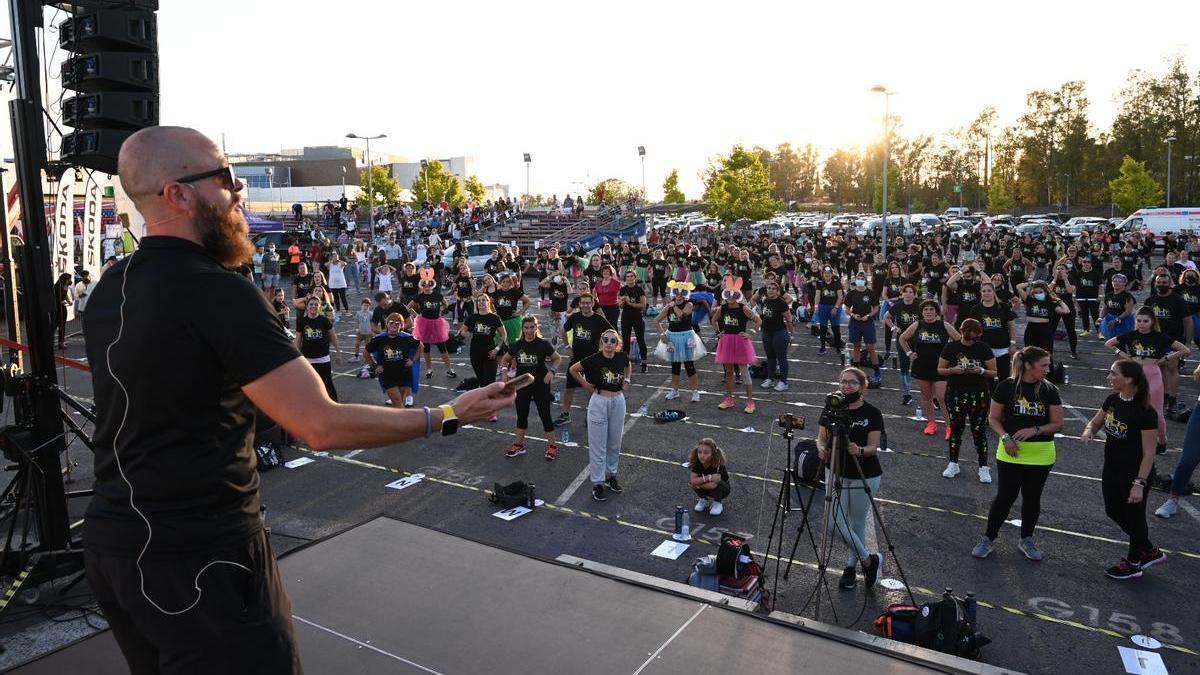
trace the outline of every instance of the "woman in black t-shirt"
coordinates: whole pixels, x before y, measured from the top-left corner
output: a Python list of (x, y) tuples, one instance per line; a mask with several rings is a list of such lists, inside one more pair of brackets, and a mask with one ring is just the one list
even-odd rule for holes
[(1030, 560), (1039, 561), (1044, 557), (1032, 538), (1040, 513), (1041, 494), (1056, 458), (1054, 435), (1063, 428), (1063, 407), (1058, 390), (1045, 379), (1050, 369), (1050, 354), (1039, 347), (1026, 346), (1013, 357), (1012, 377), (997, 384), (992, 394), (989, 415), (989, 426), (1002, 439), (996, 454), (998, 481), (997, 492), (989, 510), (986, 533), (971, 553), (981, 559), (990, 556), (1001, 526), (1019, 495), (1022, 501), (1019, 550)]
[(1045, 281), (1039, 281), (1017, 284), (1016, 289), (1025, 308), (1026, 318), (1026, 327), (1023, 339), (1024, 346), (1037, 346), (1051, 354), (1053, 367), (1053, 354), (1054, 340), (1051, 325), (1051, 318), (1057, 314), (1065, 315), (1070, 313), (1069, 307), (1053, 292)]
[(917, 415), (918, 420), (924, 416), (928, 417), (924, 430), (925, 435), (934, 435), (937, 430), (936, 410), (933, 402), (944, 402), (946, 389), (945, 378), (938, 373), (938, 360), (945, 345), (952, 340), (958, 340), (961, 336), (955, 328), (944, 321), (938, 303), (932, 299), (921, 302), (921, 319), (908, 327), (900, 336), (899, 344), (912, 361), (912, 374), (919, 384), (922, 402)]
[(1102, 493), (1106, 513), (1129, 537), (1128, 554), (1105, 572), (1109, 577), (1120, 579), (1140, 577), (1145, 569), (1166, 560), (1166, 555), (1150, 542), (1146, 518), (1146, 503), (1147, 481), (1155, 460), (1155, 443), (1159, 415), (1148, 402), (1149, 387), (1141, 364), (1124, 358), (1111, 365), (1108, 380), (1115, 393), (1106, 399), (1097, 413), (1087, 424), (1081, 436), (1085, 443), (1093, 441), (1096, 431), (1102, 428), (1106, 434), (1102, 475)]
[[(545, 455), (546, 460), (555, 460), (558, 451), (555, 428), (551, 414), (551, 384), (562, 358), (549, 342), (542, 337), (537, 316), (527, 316), (521, 320), (521, 333), (518, 339), (511, 343), (503, 357), (504, 381), (516, 376), (528, 373), (534, 376), (534, 382), (518, 391), (516, 397), (517, 426), (512, 445), (506, 453), (506, 457), (513, 458), (525, 453), (524, 442), (528, 425), (530, 403), (534, 402), (548, 440), (548, 445)], [(510, 374), (509, 366), (515, 368)]]
[(1162, 332), (1152, 309), (1147, 306), (1137, 309), (1135, 317), (1135, 328), (1105, 342), (1105, 348), (1114, 349), (1117, 359), (1127, 358), (1139, 363), (1148, 382), (1148, 402), (1158, 413), (1158, 446), (1160, 452), (1165, 452), (1167, 439), (1164, 409), (1164, 387), (1162, 365), (1170, 360), (1185, 358), (1191, 349)]
[(332, 379), (331, 358), (331, 344), (333, 348), (333, 358), (341, 365), (340, 349), (338, 345), (337, 336), (332, 323), (327, 317), (321, 314), (321, 301), (317, 298), (308, 298), (305, 314), (297, 318), (295, 343), (296, 347), (312, 366), (320, 377), (330, 398), (335, 402), (339, 399)]
[(493, 310), (490, 298), (485, 295), (475, 297), (474, 304), (475, 311), (460, 325), (459, 335), (470, 335), (469, 351), (471, 363), (479, 388), (495, 382), (497, 371), (498, 359), (507, 343), (507, 338), (503, 324)]
[(1061, 321), (1067, 335), (1071, 357), (1077, 360), (1078, 335), (1076, 331), (1076, 306), (1075, 299), (1076, 287), (1069, 276), (1066, 264), (1057, 264), (1054, 268), (1050, 282), (1052, 292), (1062, 301), (1069, 311), (1065, 314), (1056, 312), (1051, 319), (1049, 327), (1052, 337)]
[(588, 403), (587, 414), (590, 475), (594, 501), (606, 501), (605, 487), (616, 494), (623, 491), (617, 479), (626, 407), (624, 392), (628, 386), (631, 373), (630, 358), (620, 350), (621, 340), (615, 329), (610, 328), (600, 335), (600, 350), (569, 367), (569, 376), (573, 378), (591, 395)]
[(987, 462), (988, 452), (986, 434), (990, 382), (996, 373), (996, 362), (991, 349), (980, 341), (984, 330), (976, 319), (966, 318), (961, 325), (961, 340), (949, 343), (943, 350), (938, 361), (938, 373), (948, 378), (946, 390), (946, 403), (949, 420), (946, 435), (949, 445), (949, 463), (942, 476), (952, 479), (961, 472), (958, 464), (964, 428), (969, 424), (979, 460), (979, 482), (990, 483), (991, 477)]
[(996, 382), (1009, 378), (1011, 363), (1011, 357), (1015, 343), (1015, 316), (1009, 304), (999, 301), (995, 286), (988, 281), (979, 286), (980, 300), (966, 314), (967, 318), (975, 319), (980, 323), (983, 331), (981, 341), (990, 348), (996, 360)]
[(445, 375), (453, 380), (457, 375), (451, 366), (449, 355), (449, 324), (441, 315), (447, 307), (446, 301), (437, 289), (434, 269), (427, 267), (421, 270), (419, 285), (419, 292), (407, 305), (416, 315), (413, 336), (421, 342), (425, 363), (425, 377), (430, 380), (433, 374), (432, 365), (432, 346), (437, 347), (446, 370)]
[(831, 433), (828, 427), (821, 426), (816, 441), (821, 461), (826, 464), (825, 477), (826, 485), (832, 485), (834, 471), (842, 477), (842, 489), (837, 495), (832, 510), (834, 516), (832, 523), (850, 550), (840, 585), (843, 589), (853, 588), (856, 582), (856, 565), (861, 563), (867, 587), (871, 588), (877, 579), (883, 560), (880, 552), (870, 552), (866, 547), (866, 524), (871, 511), (870, 498), (880, 490), (882, 469), (878, 459), (879, 444), (884, 427), (882, 412), (864, 400), (867, 389), (867, 377), (862, 370), (853, 367), (842, 370), (839, 380), (839, 389), (846, 398), (847, 406), (846, 414), (849, 419), (848, 445), (837, 448), (837, 455), (833, 454)]
[(1123, 274), (1115, 274), (1110, 277), (1111, 291), (1105, 293), (1103, 302), (1102, 317), (1099, 331), (1104, 338), (1111, 338), (1134, 329), (1134, 321), (1133, 317), (1136, 307), (1134, 296), (1126, 289), (1127, 277)]
[[(388, 397), (388, 402), (395, 406), (412, 407), (413, 374), (412, 367), (416, 361), (420, 343), (409, 334), (401, 332), (407, 320), (399, 312), (393, 311), (381, 318), (380, 323), (384, 325), (386, 332), (376, 336), (369, 341), (364, 351), (366, 366), (378, 376), (380, 386)], [(392, 308), (401, 308), (400, 304), (393, 304)]]
[(635, 336), (641, 365), (641, 373), (646, 373), (648, 369), (646, 358), (645, 324), (643, 313), (648, 304), (648, 299), (643, 288), (634, 271), (630, 270), (625, 273), (625, 285), (618, 291), (618, 301), (621, 309), (620, 320), (622, 342), (624, 346), (625, 355), (630, 355), (631, 343), (631, 336)]

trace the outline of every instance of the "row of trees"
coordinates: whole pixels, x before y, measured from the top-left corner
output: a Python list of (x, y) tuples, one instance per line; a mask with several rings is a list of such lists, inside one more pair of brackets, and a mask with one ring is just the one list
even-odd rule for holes
[[(1118, 97), (1118, 111), (1109, 130), (1099, 132), (1089, 121), (1089, 100), (1084, 82), (1068, 81), (1056, 90), (1034, 90), (1026, 96), (1026, 110), (1012, 126), (998, 128), (996, 110), (987, 106), (967, 124), (940, 136), (904, 134), (901, 122), (894, 116), (887, 125), (890, 142), (889, 211), (941, 211), (954, 204), (1004, 213), (1031, 207), (1106, 206), (1112, 203), (1123, 211), (1161, 204), (1167, 190), (1168, 138), (1173, 152), (1170, 193), (1172, 204), (1200, 205), (1200, 73), (1189, 75), (1182, 59), (1176, 59), (1161, 74), (1133, 71)], [(735, 147), (728, 156), (717, 157), (701, 174), (710, 213), (721, 217), (752, 218), (771, 204), (824, 202), (840, 208), (859, 207), (881, 210), (884, 143), (882, 139), (863, 148), (839, 148), (822, 158), (812, 143), (797, 147), (785, 142), (773, 149)]]
[[(474, 174), (464, 181), (458, 176), (450, 174), (440, 162), (431, 162), (415, 178), (411, 191), (412, 195), (411, 204), (419, 205), (426, 201), (437, 203), (444, 201), (452, 205), (462, 206), (469, 200), (482, 204), (487, 199), (487, 189)], [(357, 205), (364, 208), (368, 207), (373, 191), (375, 205), (392, 205), (400, 202), (401, 190), (399, 182), (391, 176), (386, 167), (375, 166), (360, 172), (360, 192), (356, 200)]]

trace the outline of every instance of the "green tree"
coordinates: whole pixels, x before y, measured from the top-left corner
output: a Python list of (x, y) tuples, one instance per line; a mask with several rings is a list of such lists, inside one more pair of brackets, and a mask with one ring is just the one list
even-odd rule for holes
[(670, 204), (681, 204), (685, 202), (686, 198), (683, 192), (679, 189), (678, 184), (679, 178), (677, 169), (672, 169), (671, 173), (668, 175), (663, 184), (664, 196), (663, 203)]
[(376, 206), (393, 204), (398, 203), (401, 189), (398, 181), (392, 178), (387, 168), (380, 166), (373, 166), (369, 175), (367, 169), (363, 169), (360, 174), (360, 191), (355, 201), (356, 205), (365, 209), (371, 204), (370, 191), (374, 192), (373, 202)]
[(845, 149), (838, 149), (826, 159), (824, 166), (824, 181), (823, 190), (827, 198), (840, 209), (845, 205), (857, 203), (854, 196), (862, 179), (863, 172), (861, 159), (856, 152)]
[(1015, 204), (1014, 200), (1008, 188), (1006, 181), (993, 177), (989, 186), (988, 193), (988, 212), (994, 215), (1007, 213), (1011, 213)]
[(767, 169), (757, 154), (736, 145), (729, 156), (720, 160), (711, 182), (707, 185), (705, 200), (708, 204), (707, 214), (725, 223), (729, 223), (744, 218), (759, 220), (769, 218), (777, 209), (776, 202), (772, 199), (773, 185)]
[[(899, 205), (900, 179), (900, 168), (894, 164), (890, 164), (888, 172), (889, 180), (888, 205), (888, 213), (895, 213), (899, 210), (898, 203)], [(872, 201), (872, 210), (876, 212), (881, 212), (881, 207), (883, 202), (882, 191), (882, 179), (876, 179), (874, 187), (874, 193)]]
[(1112, 201), (1120, 210), (1130, 213), (1140, 208), (1157, 205), (1163, 200), (1164, 190), (1149, 174), (1144, 163), (1138, 161), (1127, 155), (1123, 160), (1118, 177), (1108, 182)]
[(413, 195), (412, 204), (419, 205), (426, 201), (437, 203), (444, 201), (452, 205), (462, 205), (466, 200), (462, 182), (459, 177), (449, 174), (444, 165), (438, 161), (431, 161), (418, 172), (411, 189)]
[(624, 181), (616, 178), (609, 178), (599, 182), (590, 189), (586, 200), (587, 204), (596, 205), (601, 203), (601, 195), (605, 203), (623, 202), (641, 197), (641, 190), (632, 186)]
[(468, 196), (477, 204), (483, 203), (486, 199), (487, 194), (487, 190), (477, 176), (472, 175), (465, 181), (465, 190)]

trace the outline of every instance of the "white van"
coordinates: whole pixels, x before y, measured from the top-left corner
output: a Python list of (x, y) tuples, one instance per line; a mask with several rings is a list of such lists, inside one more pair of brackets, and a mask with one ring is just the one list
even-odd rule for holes
[(1155, 208), (1139, 209), (1125, 219), (1117, 228), (1121, 231), (1136, 231), (1151, 235), (1157, 240), (1161, 240), (1166, 233), (1178, 233), (1186, 231), (1195, 231), (1200, 232), (1200, 207), (1175, 207), (1171, 208)]
[(951, 218), (961, 218), (970, 215), (970, 209), (966, 207), (950, 207), (945, 210), (943, 216), (948, 219)]

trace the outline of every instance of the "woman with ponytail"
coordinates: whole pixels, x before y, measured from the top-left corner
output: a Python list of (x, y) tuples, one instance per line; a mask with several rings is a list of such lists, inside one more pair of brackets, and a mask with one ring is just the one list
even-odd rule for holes
[(1149, 385), (1142, 365), (1130, 359), (1120, 359), (1111, 366), (1107, 381), (1115, 392), (1106, 399), (1097, 413), (1087, 424), (1081, 436), (1085, 443), (1093, 442), (1095, 432), (1102, 428), (1106, 434), (1102, 475), (1102, 492), (1106, 514), (1130, 537), (1127, 555), (1105, 571), (1113, 579), (1126, 579), (1140, 577), (1145, 569), (1165, 561), (1167, 556), (1150, 542), (1146, 517), (1147, 480), (1154, 463), (1159, 414), (1149, 403)]
[(1182, 359), (1191, 353), (1187, 346), (1163, 333), (1152, 309), (1144, 306), (1136, 311), (1134, 329), (1105, 341), (1105, 348), (1114, 349), (1117, 359), (1131, 359), (1141, 365), (1147, 382), (1149, 404), (1157, 411), (1157, 447), (1160, 454), (1165, 452), (1167, 439), (1164, 409), (1164, 386), (1162, 365), (1173, 359)]
[(1027, 345), (1013, 357), (1012, 377), (997, 384), (991, 396), (989, 426), (1002, 439), (996, 451), (998, 482), (997, 493), (989, 510), (986, 533), (971, 552), (976, 558), (986, 558), (993, 552), (995, 540), (1017, 497), (1021, 495), (1022, 501), (1019, 550), (1031, 561), (1040, 561), (1044, 557), (1032, 538), (1040, 513), (1041, 494), (1056, 458), (1054, 434), (1063, 428), (1063, 406), (1057, 387), (1046, 381), (1051, 361), (1049, 352), (1039, 347)]

